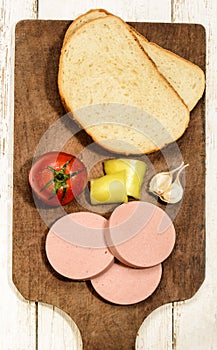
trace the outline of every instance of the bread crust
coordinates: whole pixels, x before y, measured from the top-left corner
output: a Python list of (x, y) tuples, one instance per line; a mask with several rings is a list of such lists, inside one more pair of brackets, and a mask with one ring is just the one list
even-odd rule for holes
[[(176, 54), (171, 51), (164, 48), (150, 41), (128, 24), (134, 33), (138, 40), (145, 41), (150, 47), (154, 47), (153, 46), (163, 53), (167, 54), (169, 57), (177, 59), (177, 62), (181, 62), (186, 63), (186, 66), (190, 67), (194, 70), (197, 77), (201, 79), (201, 83), (197, 82), (197, 90), (189, 101), (189, 94), (185, 94), (177, 88), (173, 80), (171, 83), (171, 79), (168, 79), (166, 72), (162, 71), (161, 72), (161, 68), (150, 55), (142, 44), (142, 47), (145, 52), (153, 62), (161, 75), (165, 78), (172, 87), (178, 94), (190, 111), (194, 108), (197, 103), (202, 96), (205, 88), (205, 75), (201, 68), (196, 65), (195, 64)], [(103, 9), (93, 9), (80, 16), (74, 21), (72, 23), (69, 27), (66, 33), (64, 40), (63, 47), (67, 41), (73, 33), (76, 28), (76, 25), (80, 22), (84, 24), (90, 20), (88, 15), (91, 15), (91, 19), (98, 19), (103, 13), (103, 16), (110, 15), (120, 18), (120, 17), (114, 15)], [(185, 84), (187, 89), (188, 84)], [(93, 18), (92, 15), (96, 16)]]
[[(122, 19), (116, 16), (111, 15), (107, 15), (107, 17), (116, 17), (122, 24), (127, 30), (130, 34), (143, 54), (155, 70), (157, 75), (160, 76), (165, 85), (167, 85), (170, 90), (176, 97), (180, 102), (186, 110), (186, 116), (188, 113), (188, 117), (186, 122), (185, 129), (181, 131), (176, 140), (182, 136), (188, 125), (189, 121), (189, 112), (186, 106), (178, 94), (168, 82), (164, 76), (160, 74), (155, 64), (146, 53), (131, 27), (126, 24)], [(96, 136), (92, 134), (90, 130), (86, 130), (85, 125), (82, 125), (81, 121), (76, 118), (76, 114), (74, 108), (69, 108), (68, 104), (64, 97), (64, 93), (62, 90), (61, 74), (60, 73), (62, 69), (62, 62), (63, 56), (68, 45), (69, 41), (67, 41), (65, 45), (63, 45), (61, 52), (59, 64), (58, 85), (61, 99), (64, 106), (67, 112), (71, 112), (74, 120), (80, 124), (87, 132), (91, 136), (93, 140), (100, 144), (105, 148), (113, 152), (117, 153), (121, 153), (128, 154), (132, 152), (121, 152), (108, 146), (102, 145), (102, 141), (98, 140)], [(151, 153), (156, 151), (160, 149), (159, 148), (151, 149), (145, 152), (140, 150), (134, 154)], [(78, 31), (86, 25), (86, 22), (77, 28), (70, 37), (71, 38), (77, 35)], [(99, 21), (101, 19), (92, 19), (87, 23)]]
[(196, 95), (194, 99), (191, 103), (185, 101), (185, 100), (181, 95), (176, 89), (172, 83), (168, 80), (167, 75), (164, 74), (161, 70), (159, 66), (156, 62), (151, 56), (145, 49), (143, 46), (143, 48), (146, 53), (154, 63), (160, 74), (162, 74), (168, 82), (175, 90), (183, 101), (190, 111), (195, 107), (198, 101), (199, 101), (203, 94), (205, 89), (205, 75), (203, 71), (199, 66), (188, 60), (171, 51), (160, 46), (153, 42), (148, 41), (142, 34), (138, 32), (133, 28), (132, 29), (135, 33), (136, 36), (141, 38), (141, 39), (146, 41), (149, 46), (150, 47), (154, 47), (156, 48), (163, 53), (164, 53), (180, 62), (182, 62), (196, 72), (197, 70), (197, 76), (201, 78), (201, 83), (197, 84), (198, 88), (197, 98)]
[(111, 14), (105, 10), (100, 8), (101, 9), (92, 9), (88, 11), (84, 14), (83, 14), (78, 17), (71, 23), (66, 32), (64, 38), (63, 45), (61, 46), (66, 46), (64, 45), (68, 42), (67, 41), (73, 33), (77, 26), (78, 26), (79, 22), (82, 23), (85, 18), (92, 14), (101, 13), (105, 15), (105, 16)]

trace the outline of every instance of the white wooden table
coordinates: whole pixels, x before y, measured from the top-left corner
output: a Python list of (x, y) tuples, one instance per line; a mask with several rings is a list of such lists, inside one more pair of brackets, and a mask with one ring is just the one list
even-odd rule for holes
[(206, 184), (206, 233), (207, 237), (206, 246), (206, 278), (204, 284), (193, 298), (185, 302), (165, 305), (154, 311), (142, 324), (136, 342), (136, 349), (145, 350), (217, 350), (217, 275), (216, 271), (217, 259), (217, 115), (217, 88), (216, 84), (217, 72), (217, 0), (100, 0), (88, 0), (84, 1), (68, 0), (1, 0), (0, 62), (1, 66), (0, 121), (0, 350), (54, 350), (83, 349), (79, 331), (71, 319), (61, 311), (49, 305), (31, 303), (23, 299), (12, 283), (12, 184), (13, 150), (13, 76), (14, 54), (14, 34), (15, 24), (22, 19), (72, 19), (92, 8), (103, 8), (129, 21), (200, 23), (206, 28), (207, 42), (206, 133), (206, 149), (207, 153), (206, 164), (207, 171)]

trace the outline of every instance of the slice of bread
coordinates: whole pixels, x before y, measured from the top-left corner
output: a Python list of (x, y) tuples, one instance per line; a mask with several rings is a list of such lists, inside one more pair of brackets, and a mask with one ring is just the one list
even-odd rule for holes
[(139, 33), (135, 31), (137, 38), (147, 54), (153, 61), (156, 65), (160, 73), (164, 76), (177, 92), (183, 100), (191, 112), (203, 94), (205, 86), (205, 76), (203, 71), (200, 67), (170, 51), (163, 48), (154, 43), (148, 41)]
[(58, 80), (59, 92), (66, 110), (72, 112), (75, 119), (92, 137), (97, 143), (114, 152), (129, 154), (133, 153), (137, 154), (153, 152), (178, 139), (185, 131), (189, 122), (189, 110), (169, 83), (158, 71), (153, 63), (144, 51), (133, 32), (127, 24), (119, 18), (111, 15), (105, 17), (91, 20), (76, 29), (62, 49), (60, 57)]
[(78, 17), (71, 23), (66, 32), (64, 37), (63, 46), (64, 46), (71, 35), (74, 31), (85, 23), (86, 23), (91, 20), (107, 16), (110, 13), (103, 9), (97, 9), (95, 10), (90, 10), (84, 14), (83, 14)]
[[(146, 38), (131, 27), (131, 28), (145, 51), (155, 64), (160, 73), (164, 76), (177, 92), (189, 109), (191, 111), (195, 106), (203, 94), (205, 86), (205, 78), (204, 73), (201, 68), (189, 61), (147, 40)], [(65, 45), (67, 41), (76, 29), (83, 24), (93, 19), (104, 17), (111, 14), (105, 10), (101, 9), (97, 9), (95, 10), (91, 10), (77, 18), (69, 27), (65, 35), (63, 46)]]

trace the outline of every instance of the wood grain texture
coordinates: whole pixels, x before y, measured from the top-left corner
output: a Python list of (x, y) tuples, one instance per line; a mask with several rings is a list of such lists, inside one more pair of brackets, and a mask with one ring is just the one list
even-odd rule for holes
[[(162, 0), (159, 7), (159, 0), (144, 1), (138, 0), (131, 1), (127, 0), (88, 0), (84, 2), (80, 2), (73, 0), (61, 2), (58, 0), (38, 0), (38, 19), (67, 19), (71, 20), (92, 8), (104, 8), (113, 13), (128, 21), (155, 22), (171, 22), (171, 0)], [(144, 321), (138, 332), (136, 347), (140, 349), (157, 349), (159, 350), (172, 349), (173, 346), (172, 325), (173, 308), (172, 303), (159, 308)], [(49, 319), (51, 310), (48, 314), (46, 305), (39, 303), (38, 308), (38, 324), (40, 328), (39, 334), (42, 340), (47, 337), (47, 333), (52, 338), (53, 344), (58, 343), (60, 347), (59, 336), (55, 331), (51, 332), (50, 326), (46, 319), (47, 312)], [(79, 333), (74, 328), (74, 322), (70, 323), (68, 317), (64, 324), (55, 314), (60, 312), (53, 306), (53, 324), (55, 328), (62, 329), (62, 335), (63, 343), (66, 336), (70, 334), (70, 327), (77, 337), (77, 345), (79, 349), (81, 341)], [(73, 349), (78, 349), (73, 341)], [(39, 348), (43, 345), (39, 341)], [(63, 345), (63, 350), (67, 349)]]
[[(19, 24), (17, 28), (16, 43), (15, 113), (14, 201), (13, 262), (13, 278), (16, 285), (26, 299), (41, 301), (53, 304), (67, 312), (75, 321), (81, 331), (85, 349), (101, 349), (102, 342), (108, 344), (108, 349), (114, 349), (118, 341), (121, 349), (134, 349), (135, 336), (143, 320), (153, 309), (166, 302), (190, 298), (197, 290), (203, 281), (204, 273), (204, 191), (197, 191), (199, 187), (204, 189), (204, 161), (205, 157), (204, 142), (204, 107), (202, 99), (192, 113), (190, 126), (184, 136), (179, 140), (178, 144), (185, 162), (191, 163), (191, 171), (186, 180), (186, 193), (183, 203), (175, 220), (177, 235), (176, 249), (169, 259), (164, 263), (164, 277), (159, 288), (147, 301), (128, 307), (113, 306), (103, 301), (95, 295), (88, 283), (81, 282), (77, 283), (69, 281), (59, 276), (48, 266), (44, 251), (44, 242), (47, 232), (47, 228), (40, 218), (32, 200), (27, 184), (28, 173), (35, 150), (40, 138), (47, 129), (49, 125), (63, 115), (64, 111), (59, 99), (56, 83), (57, 68), (60, 49), (64, 33), (70, 22), (64, 21), (39, 21), (35, 22), (27, 21)], [(180, 25), (131, 23), (138, 30), (152, 40), (195, 62), (205, 69), (205, 42), (203, 27), (192, 25)], [(151, 162), (155, 164), (155, 170), (160, 171), (165, 164), (162, 156), (159, 152), (150, 156)], [(68, 207), (69, 211), (82, 209), (76, 204)], [(82, 137), (86, 145), (92, 141), (83, 133)], [(168, 154), (175, 163), (175, 156), (168, 146)], [(81, 148), (80, 139), (74, 140), (77, 149)], [(198, 204), (202, 210), (198, 221)], [(26, 197), (22, 196), (23, 188), (26, 188)], [(191, 141), (196, 137), (198, 141), (196, 145)], [(198, 179), (193, 184), (191, 178)], [(195, 145), (194, 152), (189, 152)], [(179, 39), (185, 37), (185, 42)], [(25, 144), (21, 141), (26, 139)], [(186, 238), (185, 232), (189, 233)], [(171, 206), (171, 215), (173, 210)]]
[[(216, 282), (215, 278), (216, 252), (216, 200), (217, 196), (216, 189), (216, 141), (217, 132), (216, 127), (217, 108), (216, 103), (216, 61), (217, 57), (216, 30), (216, 1), (212, 0), (184, 1), (171, 1), (176, 5), (173, 11), (173, 19), (182, 23), (195, 22), (204, 24), (207, 31), (207, 128), (206, 136), (207, 142), (207, 189), (206, 194), (207, 200), (207, 261), (206, 280), (199, 292), (189, 301), (175, 305), (174, 315), (175, 325), (175, 341), (174, 346), (168, 343), (173, 325), (170, 316), (172, 303), (156, 310), (144, 321), (140, 331), (139, 342), (140, 350), (190, 349), (215, 349), (217, 345), (216, 332)], [(1, 286), (1, 299), (0, 308), (2, 312), (0, 318), (0, 348), (13, 350), (36, 349), (35, 338), (35, 326), (36, 320), (40, 325), (38, 331), (40, 340), (38, 344), (38, 350), (52, 350), (46, 338), (52, 337), (51, 345), (58, 343), (61, 350), (77, 349), (76, 345), (69, 344), (67, 349), (64, 338), (69, 337), (69, 321), (67, 316), (64, 323), (58, 315), (59, 311), (40, 303), (38, 315), (35, 314), (34, 303), (25, 302), (15, 290), (11, 283), (11, 232), (12, 182), (10, 169), (12, 169), (13, 137), (13, 50), (14, 24), (20, 19), (37, 17), (37, 8), (33, 0), (21, 0), (19, 1), (1, 1), (1, 53), (0, 57), (2, 77), (1, 82), (1, 92), (0, 139), (1, 144), (0, 149), (6, 151), (0, 154), (1, 175), (0, 180), (0, 200), (1, 218), (0, 225), (1, 237), (0, 252), (2, 269), (0, 274)], [(94, 0), (88, 0), (82, 3), (75, 0), (69, 0), (63, 12), (63, 6), (67, 1), (38, 0), (41, 18), (70, 19), (76, 17), (80, 10), (84, 12), (96, 4), (107, 8), (112, 7), (120, 15), (124, 14), (128, 20), (155, 21), (163, 20), (170, 23), (170, 1), (161, 2), (154, 0), (137, 0), (130, 2), (111, 0), (98, 1)], [(50, 327), (48, 320), (52, 320), (54, 326)], [(165, 328), (165, 321), (168, 325), (168, 329)], [(5, 336), (10, 330), (10, 336)], [(8, 173), (3, 172), (7, 167)], [(5, 50), (6, 46), (10, 50)], [(52, 318), (49, 316), (53, 312)]]

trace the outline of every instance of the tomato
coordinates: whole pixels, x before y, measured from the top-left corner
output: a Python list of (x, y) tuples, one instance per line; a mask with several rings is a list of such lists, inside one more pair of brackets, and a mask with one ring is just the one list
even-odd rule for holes
[(84, 165), (77, 157), (63, 152), (49, 152), (39, 157), (32, 165), (29, 175), (29, 182), (32, 189), (38, 198), (40, 200), (49, 205), (53, 206), (66, 205), (75, 199), (86, 187), (88, 179), (86, 167)]

